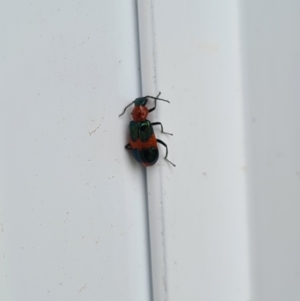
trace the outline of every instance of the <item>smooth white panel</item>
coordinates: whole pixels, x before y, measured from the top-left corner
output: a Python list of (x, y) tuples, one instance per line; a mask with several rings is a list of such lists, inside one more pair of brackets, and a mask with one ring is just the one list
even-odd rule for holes
[[(153, 58), (144, 62), (142, 53), (142, 71), (154, 76), (148, 76), (147, 93), (161, 91), (163, 96), (171, 101), (171, 104), (158, 103), (158, 113), (150, 118), (163, 122), (165, 130), (175, 133), (173, 137), (158, 135), (169, 145), (169, 158), (177, 164), (175, 169), (161, 158), (158, 164), (155, 169), (148, 169), (148, 197), (153, 221), (159, 221), (160, 225), (149, 225), (155, 234), (151, 233), (151, 238), (155, 236), (156, 247), (163, 249), (160, 260), (156, 259), (153, 263), (153, 270), (161, 272), (153, 275), (153, 284), (159, 281), (158, 294), (154, 285), (155, 300), (224, 300), (237, 301), (250, 299), (247, 215), (246, 180), (245, 173), (245, 154), (241, 68), (239, 11), (237, 1), (152, 1), (147, 8), (152, 16), (153, 27), (151, 38), (144, 32), (139, 32), (146, 39), (153, 40)], [(161, 147), (161, 157), (166, 151)], [(149, 67), (143, 71), (143, 64)], [(143, 39), (140, 39), (143, 51)]]
[(147, 236), (145, 225), (145, 198), (142, 172), (124, 149), (129, 116), (118, 118), (123, 108), (139, 94), (136, 18), (134, 1), (9, 1), (2, 4), (0, 13), (1, 35), (0, 55), (1, 87), (0, 95), (1, 101), (1, 139), (0, 162), (1, 166), (0, 199), (0, 300), (7, 300), (149, 300), (149, 290)]
[(253, 299), (259, 301), (288, 300), (300, 300), (300, 218), (299, 214), (300, 210), (300, 99), (299, 85), (300, 73), (300, 37), (299, 33), (300, 23), (299, 15), (300, 9), (300, 1), (243, 1), (241, 18), (243, 31), (243, 65), (245, 105), (245, 116), (247, 147), (247, 163), (249, 210), (251, 218), (251, 274), (253, 294)]
[[(74, 1), (28, 2), (12, 1), (2, 5), (0, 13), (1, 35), (0, 53), (1, 115), (0, 140), (0, 300), (152, 300), (223, 300), (236, 301), (252, 299), (258, 301), (299, 300), (299, 229), (300, 170), (299, 117), (299, 3), (295, 1), (194, 1), (139, 1), (138, 12), (134, 1)], [(160, 146), (160, 159), (156, 166), (147, 170), (147, 183), (143, 171), (123, 148), (127, 141), (129, 113), (117, 118), (124, 106), (141, 94), (155, 94), (159, 91), (171, 104), (158, 102), (157, 110), (149, 118), (153, 121), (161, 121), (166, 131), (174, 133), (174, 137), (156, 134), (169, 145), (169, 158), (177, 165), (175, 169), (162, 159), (166, 150)], [(148, 244), (148, 221), (151, 234), (151, 253)], [(139, 15), (139, 42), (137, 28), (137, 11)], [(149, 269), (149, 254), (153, 265)]]
[(147, 175), (150, 221), (157, 223), (150, 225), (153, 250), (153, 285), (155, 300), (273, 300), (299, 300), (300, 293), (299, 268), (299, 201), (300, 197), (299, 182), (300, 147), (299, 100), (299, 1), (251, 1), (155, 1), (145, 1), (141, 19), (152, 24), (140, 28), (143, 87), (147, 95), (162, 91), (165, 98), (171, 100), (170, 107), (159, 103), (158, 112), (152, 118), (162, 122), (167, 130), (174, 133), (174, 137), (163, 137), (169, 146), (169, 156), (178, 166), (174, 169), (161, 159), (155, 169), (148, 169)]
[[(154, 167), (147, 168), (146, 175), (147, 193), (149, 221), (150, 252), (151, 260), (151, 285), (153, 300), (167, 300), (168, 296), (167, 261), (166, 247), (164, 202), (161, 194), (163, 185), (161, 170), (161, 166), (167, 165), (162, 158), (164, 156), (161, 151), (159, 160)], [(156, 46), (155, 42), (156, 40), (154, 24), (154, 11), (152, 5), (152, 1), (138, 1), (139, 31), (140, 52), (141, 66), (141, 79), (143, 95), (155, 96), (158, 94), (156, 77), (157, 78), (156, 62), (157, 56)], [(147, 116), (152, 122), (157, 120), (158, 112), (162, 107), (170, 105), (167, 102), (157, 101), (157, 108)], [(161, 131), (159, 126), (154, 126), (157, 138), (164, 135), (157, 134)], [(149, 98), (148, 107), (154, 108), (154, 100)], [(159, 97), (165, 97), (163, 95)]]

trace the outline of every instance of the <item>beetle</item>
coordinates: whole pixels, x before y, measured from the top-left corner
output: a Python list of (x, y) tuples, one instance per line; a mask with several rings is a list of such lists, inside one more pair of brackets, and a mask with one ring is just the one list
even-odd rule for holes
[[(137, 98), (124, 108), (124, 110), (119, 116), (119, 117), (123, 115), (128, 107), (134, 104), (134, 108), (131, 114), (133, 118), (129, 125), (130, 135), (130, 142), (124, 147), (128, 150), (131, 150), (134, 157), (138, 162), (147, 167), (154, 165), (157, 161), (159, 157), (157, 142), (165, 146), (166, 150), (165, 160), (166, 160), (175, 167), (175, 165), (167, 158), (168, 154), (168, 148), (166, 144), (162, 141), (160, 139), (156, 139), (153, 129), (153, 126), (159, 125), (161, 128), (161, 132), (165, 134), (174, 135), (170, 133), (164, 132), (162, 122), (155, 122), (151, 123), (147, 118), (148, 114), (156, 109), (156, 104), (157, 100), (165, 101), (165, 102), (171, 103), (167, 100), (159, 98), (161, 92), (156, 96), (158, 97), (148, 96)], [(154, 99), (155, 103), (153, 108), (149, 109), (146, 106), (149, 98)]]

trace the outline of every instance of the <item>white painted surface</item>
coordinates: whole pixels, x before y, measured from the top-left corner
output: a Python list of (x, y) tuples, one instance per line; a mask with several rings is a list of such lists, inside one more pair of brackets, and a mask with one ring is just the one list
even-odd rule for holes
[(245, 118), (247, 145), (247, 166), (249, 211), (251, 231), (251, 272), (253, 299), (260, 301), (287, 300), (295, 301), (300, 299), (300, 168), (300, 92), (299, 88), (300, 70), (300, 37), (299, 33), (300, 23), (299, 15), (300, 11), (300, 1), (267, 1), (263, 3), (259, 1), (245, 2), (241, 12), (241, 17), (243, 32), (243, 67), (245, 107)]
[[(172, 103), (170, 107), (160, 106), (159, 118), (169, 130), (171, 126), (175, 136), (171, 139), (165, 138), (170, 147), (170, 155), (177, 165), (175, 170), (162, 161), (160, 170), (148, 170), (149, 204), (154, 208), (152, 220), (160, 220), (160, 226), (150, 225), (156, 232), (156, 240), (165, 242), (164, 250), (154, 264), (162, 265), (157, 269), (162, 275), (153, 275), (153, 283), (160, 282), (157, 286), (160, 300), (300, 300), (299, 258), (300, 236), (299, 201), (300, 197), (299, 174), (300, 163), (299, 88), (299, 4), (295, 0), (288, 3), (281, 1), (253, 2), (241, 1), (191, 1), (185, 2), (163, 1), (150, 1), (146, 8), (152, 19), (152, 36), (147, 40), (153, 43), (153, 59), (142, 63), (150, 65), (147, 70), (152, 76), (151, 67), (155, 72), (152, 81), (148, 74), (147, 89), (161, 91)], [(158, 250), (154, 244), (153, 249)]]
[[(153, 5), (155, 46), (156, 52), (156, 76), (157, 86), (172, 103), (168, 108), (161, 103), (159, 114), (166, 128), (171, 129), (175, 136), (166, 140), (170, 149), (170, 157), (177, 165), (175, 169), (162, 162), (161, 175), (163, 184), (160, 192), (160, 202), (163, 204), (166, 248), (166, 270), (167, 286), (163, 300), (246, 300), (250, 298), (246, 181), (245, 167), (246, 163), (245, 154), (241, 66), (239, 12), (235, 1), (212, 2), (194, 1), (187, 2), (154, 1)], [(151, 194), (159, 188), (147, 187)], [(148, 179), (154, 174), (151, 169)]]
[[(162, 193), (162, 189), (164, 186), (164, 180), (162, 176), (162, 168), (166, 168), (170, 171), (169, 164), (163, 158), (165, 154), (165, 148), (158, 144), (160, 151), (160, 159), (156, 164), (156, 168), (147, 168), (147, 179), (146, 177), (147, 189), (148, 215), (150, 246), (151, 268), (151, 284), (153, 300), (168, 300), (168, 280), (167, 273), (168, 269), (167, 258), (166, 242), (164, 201)], [(152, 95), (156, 96), (158, 94), (157, 67), (156, 31), (154, 17), (155, 11), (152, 5), (152, 1), (138, 1), (139, 31), (142, 89), (143, 95)], [(159, 121), (159, 112), (163, 109), (171, 109), (170, 104), (158, 100), (156, 110), (150, 113), (148, 117), (152, 122)], [(170, 136), (160, 133), (159, 127), (154, 127), (157, 137), (164, 140)], [(164, 130), (168, 132), (168, 126), (162, 121)], [(153, 107), (153, 100), (148, 107)], [(160, 97), (164, 99), (164, 93)]]
[(1, 139), (0, 161), (1, 166), (0, 241), (0, 300), (6, 301), (29, 300), (149, 300), (148, 253), (145, 223), (145, 205), (144, 182), (141, 170), (124, 150), (129, 116), (117, 118), (124, 106), (139, 94), (135, 2), (55, 1), (9, 1), (1, 5), (0, 19), (1, 27), (0, 63), (1, 77)]
[[(153, 288), (154, 301), (206, 300), (250, 301), (300, 300), (299, 266), (300, 132), (299, 116), (300, 108), (298, 83), (300, 75), (299, 46), (299, 18), (300, 4), (296, 1), (211, 1), (146, 1), (138, 1), (138, 11), (134, 1), (72, 2), (8, 2), (1, 7), (0, 18), (1, 29), (0, 62), (1, 78), (0, 221), (0, 300), (151, 300)], [(173, 167), (163, 160), (164, 149), (160, 148), (162, 157), (156, 166), (147, 170), (147, 186), (142, 170), (122, 147), (127, 142), (126, 129), (131, 114), (116, 118), (124, 106), (141, 94), (153, 94), (162, 90), (162, 97), (170, 100), (172, 104), (160, 103), (150, 120), (162, 122), (166, 131), (174, 132), (174, 137), (157, 135), (169, 145), (169, 158), (178, 166)], [(151, 240), (152, 269), (149, 268), (148, 221), (146, 214), (149, 209)], [(137, 36), (137, 11), (139, 15), (139, 46)], [(152, 286), (149, 276), (152, 270)]]

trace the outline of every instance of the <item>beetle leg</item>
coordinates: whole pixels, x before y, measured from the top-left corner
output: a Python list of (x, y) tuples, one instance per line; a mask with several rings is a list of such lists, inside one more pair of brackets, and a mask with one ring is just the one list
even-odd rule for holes
[(132, 148), (129, 142), (126, 146), (125, 144), (125, 149), (131, 150)]
[[(158, 95), (155, 99), (154, 97), (155, 101), (155, 103), (153, 108), (149, 109), (148, 113), (149, 111), (149, 113), (155, 110), (156, 109), (156, 105), (157, 99), (160, 95), (161, 93), (160, 91)], [(148, 97), (149, 97), (149, 96), (148, 95)]]
[(156, 96), (158, 97), (146, 96), (146, 98), (151, 98), (155, 100), (155, 104), (153, 108), (149, 109), (148, 113), (149, 111), (149, 113), (155, 110), (156, 109), (156, 105), (157, 99), (160, 100), (170, 103), (168, 100), (157, 98), (160, 96), (161, 92), (158, 92), (160, 93)]
[(172, 133), (164, 132), (162, 123), (158, 122), (156, 122), (152, 123), (152, 126), (155, 125), (160, 125), (161, 127), (161, 133), (168, 134), (168, 135), (172, 135), (173, 137), (173, 134)]
[(166, 144), (162, 141), (158, 139), (157, 138), (157, 142), (165, 146), (166, 148), (166, 152), (165, 159), (171, 164), (175, 167), (176, 165), (171, 162), (171, 161), (167, 159), (168, 153), (168, 148)]

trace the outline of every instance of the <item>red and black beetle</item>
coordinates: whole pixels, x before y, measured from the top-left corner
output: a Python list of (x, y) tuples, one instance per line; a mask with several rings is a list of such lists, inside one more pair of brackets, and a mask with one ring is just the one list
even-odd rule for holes
[[(129, 125), (130, 133), (130, 141), (125, 147), (126, 149), (131, 150), (134, 157), (138, 162), (147, 167), (154, 165), (157, 161), (159, 157), (157, 142), (161, 144), (166, 147), (166, 153), (165, 158), (171, 165), (175, 166), (172, 162), (167, 159), (168, 153), (168, 148), (166, 144), (162, 141), (156, 138), (153, 130), (153, 126), (157, 125), (161, 125), (161, 132), (165, 134), (174, 135), (163, 131), (163, 127), (160, 122), (156, 122), (152, 123), (146, 119), (148, 114), (156, 109), (156, 104), (157, 100), (165, 101), (169, 103), (170, 101), (158, 98), (161, 93), (159, 93), (157, 97), (149, 96), (141, 97), (136, 99), (127, 106), (125, 108), (122, 114), (118, 115), (122, 116), (130, 105), (134, 104), (135, 106), (131, 114), (133, 118)], [(155, 104), (153, 108), (149, 109), (146, 106), (148, 98), (155, 99)]]

